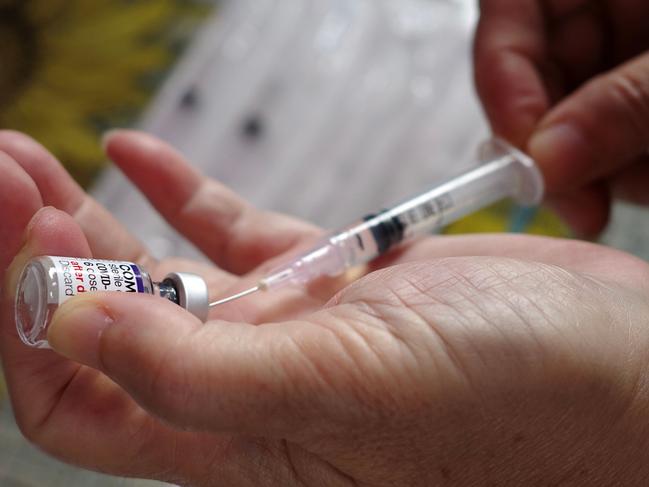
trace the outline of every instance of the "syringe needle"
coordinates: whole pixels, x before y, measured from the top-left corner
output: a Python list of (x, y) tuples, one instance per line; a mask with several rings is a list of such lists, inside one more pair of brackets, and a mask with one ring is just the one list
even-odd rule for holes
[(232, 296), (219, 300), (214, 302), (209, 305), (210, 308), (216, 307), (239, 299), (255, 293), (261, 290), (260, 286), (255, 286), (255, 287), (242, 292)]

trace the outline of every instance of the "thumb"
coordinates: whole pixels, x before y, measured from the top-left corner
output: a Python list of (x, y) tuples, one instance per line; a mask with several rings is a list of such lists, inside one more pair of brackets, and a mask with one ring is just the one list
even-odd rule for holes
[(301, 322), (255, 326), (241, 323), (211, 322), (205, 325), (178, 306), (153, 296), (136, 296), (117, 293), (92, 293), (75, 298), (65, 303), (55, 314), (49, 330), (48, 339), (53, 349), (68, 358), (100, 370), (119, 384), (144, 408), (178, 427), (231, 433), (277, 436), (295, 439), (309, 414), (316, 407), (314, 398), (323, 397), (322, 381), (300, 347), (302, 343), (317, 341), (318, 350), (326, 349), (333, 341), (315, 325)]
[(610, 72), (592, 80), (566, 99), (547, 115), (530, 142), (529, 151), (542, 168), (550, 193), (563, 193), (575, 189), (595, 180), (612, 175), (646, 154), (649, 147), (649, 52)]

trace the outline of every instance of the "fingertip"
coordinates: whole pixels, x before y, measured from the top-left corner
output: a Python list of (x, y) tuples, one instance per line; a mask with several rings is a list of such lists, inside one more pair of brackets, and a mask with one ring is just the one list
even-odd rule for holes
[(165, 214), (177, 207), (177, 201), (185, 201), (193, 195), (203, 180), (199, 172), (192, 166), (186, 162), (182, 155), (167, 143), (151, 135), (141, 132), (126, 130), (113, 131), (107, 135), (106, 144), (107, 155), (133, 183), (137, 186), (159, 211)]
[(529, 145), (529, 151), (545, 172), (549, 191), (564, 192), (597, 180), (610, 177), (632, 164), (640, 156), (646, 153), (647, 143), (647, 112), (644, 108), (648, 97), (642, 83), (649, 72), (649, 56), (645, 55), (591, 79), (560, 103), (544, 118)]
[(106, 134), (104, 141), (106, 153), (111, 160), (137, 185), (146, 192), (151, 179), (172, 179), (179, 183), (188, 178), (193, 182), (197, 176), (195, 169), (185, 162), (184, 158), (170, 145), (164, 141), (152, 135), (137, 131), (120, 129), (111, 131)]
[(27, 149), (28, 150), (36, 149), (40, 151), (45, 150), (42, 145), (31, 137), (21, 132), (10, 130), (0, 130), (0, 147), (4, 150), (13, 149), (18, 151)]
[[(40, 249), (55, 248), (61, 246), (70, 246), (75, 249), (82, 250), (84, 255), (90, 253), (84, 233), (77, 223), (70, 215), (63, 211), (53, 207), (43, 207), (35, 214), (28, 225), (26, 233), (26, 239), (29, 245), (35, 249)], [(81, 254), (74, 255), (78, 257), (84, 256)]]
[(36, 211), (30, 220), (26, 228), (25, 233), (25, 240), (28, 241), (32, 232), (34, 228), (39, 228), (43, 221), (45, 225), (53, 219), (58, 217), (59, 210), (53, 207), (49, 206), (44, 206)]
[(549, 192), (557, 192), (572, 188), (587, 181), (592, 176), (593, 162), (593, 156), (586, 137), (579, 128), (572, 124), (563, 122), (543, 127), (533, 135), (528, 146), (528, 151), (530, 155), (537, 163), (543, 172)]
[(102, 134), (100, 140), (101, 146), (105, 154), (109, 154), (111, 147), (116, 143), (118, 143), (119, 139), (124, 136), (126, 131), (122, 129), (110, 129)]
[(144, 132), (124, 129), (116, 129), (106, 132), (102, 138), (102, 143), (106, 153), (115, 163), (119, 165), (127, 160), (130, 161), (140, 162), (157, 158), (171, 151), (175, 152), (173, 148), (160, 139)]
[(32, 216), (29, 226), (29, 228), (36, 226), (42, 222), (49, 222), (56, 219), (61, 218), (67, 219), (71, 218), (69, 214), (57, 208), (48, 205), (41, 208)]
[(29, 260), (36, 256), (31, 243), (31, 235), (34, 228), (38, 228), (39, 221), (44, 218), (51, 208), (45, 207), (38, 210), (32, 217), (28, 223), (23, 233), (23, 245), (13, 258), (7, 269), (6, 280), (6, 295), (13, 300), (20, 276), (25, 266)]
[(14, 255), (8, 268), (6, 281), (9, 297), (13, 296), (20, 274), (28, 261), (37, 256), (50, 255), (68, 255), (78, 257), (91, 257), (91, 252), (87, 240), (83, 232), (76, 222), (67, 213), (52, 207), (43, 207), (34, 214), (22, 233), (22, 246)]
[(155, 145), (156, 142), (161, 142), (156, 138), (144, 132), (128, 129), (117, 128), (106, 131), (101, 138), (101, 143), (105, 153), (110, 156), (113, 154), (119, 157), (124, 153), (142, 146), (148, 146)]

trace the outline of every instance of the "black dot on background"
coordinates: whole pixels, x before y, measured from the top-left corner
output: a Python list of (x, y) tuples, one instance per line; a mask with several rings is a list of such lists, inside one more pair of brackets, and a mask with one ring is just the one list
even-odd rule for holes
[(264, 125), (262, 120), (258, 115), (254, 115), (247, 118), (242, 125), (241, 131), (243, 136), (249, 139), (254, 140), (259, 139), (263, 135), (264, 129)]
[(180, 101), (180, 105), (185, 108), (191, 109), (197, 107), (199, 100), (198, 90), (194, 87), (186, 91), (183, 95)]

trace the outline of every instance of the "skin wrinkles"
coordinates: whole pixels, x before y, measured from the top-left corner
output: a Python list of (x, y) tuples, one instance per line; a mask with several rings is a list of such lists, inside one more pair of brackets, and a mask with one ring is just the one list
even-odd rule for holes
[[(427, 340), (411, 341), (406, 330), (414, 323), (412, 318), (419, 319), (427, 330), (428, 324), (413, 312), (405, 315), (397, 312), (397, 306), (389, 302), (391, 294), (377, 300), (351, 300), (337, 309), (335, 324), (339, 325), (341, 331), (352, 330), (371, 353), (375, 367), (368, 367), (368, 374), (377, 369), (384, 375), (381, 380), (384, 386), (380, 397), (373, 399), (391, 407), (397, 407), (393, 391), (398, 389), (404, 382), (415, 385), (422, 376), (417, 370), (436, 370), (439, 365), (433, 367), (425, 364), (425, 357), (430, 357), (437, 351), (434, 344), (429, 344)], [(394, 372), (386, 365), (388, 361), (398, 369)], [(385, 326), (385, 322), (394, 322), (395, 326)]]
[[(407, 355), (391, 353), (392, 343), (387, 350), (384, 339), (379, 345), (375, 343), (374, 335), (370, 338), (367, 332), (361, 331), (368, 326), (364, 318), (354, 319), (350, 322), (359, 324), (352, 329), (362, 335), (367, 347), (371, 350), (379, 364), (383, 357), (392, 357), (395, 362), (403, 363), (404, 358), (413, 357), (415, 365), (426, 361), (421, 357), (430, 357), (432, 351), (439, 352), (438, 347), (430, 342), (422, 332), (432, 331), (438, 333), (433, 322), (427, 314), (418, 311), (418, 302), (426, 301), (430, 307), (431, 302), (429, 297), (421, 291), (417, 280), (402, 277), (403, 272), (390, 270), (386, 273), (388, 284), (379, 298), (366, 298), (362, 296), (355, 296), (353, 290), (346, 291), (342, 297), (342, 301), (353, 305), (355, 310), (361, 309), (364, 314), (368, 314), (378, 323), (377, 328), (383, 332), (377, 335), (383, 339), (386, 335), (394, 341), (401, 350), (405, 349)], [(439, 335), (439, 342), (443, 348), (447, 348), (449, 344), (445, 341), (443, 336)], [(448, 357), (454, 363), (454, 357), (451, 351), (447, 349)], [(412, 339), (417, 336), (421, 336), (422, 340)], [(438, 367), (447, 368), (439, 363)], [(440, 360), (435, 352), (436, 360)], [(349, 318), (345, 319), (349, 324)]]
[[(333, 429), (342, 431), (352, 427), (360, 421), (366, 424), (374, 422), (379, 423), (387, 419), (396, 404), (390, 392), (389, 377), (390, 373), (386, 364), (387, 358), (385, 346), (378, 346), (368, 342), (364, 333), (359, 332), (359, 327), (352, 324), (363, 318), (357, 317), (349, 321), (336, 316), (333, 320), (329, 319), (323, 326), (341, 353), (338, 366), (332, 371), (317, 353), (317, 348), (311, 347), (304, 352), (319, 373), (325, 375), (333, 396), (327, 399), (330, 408), (336, 411), (338, 425)], [(366, 380), (371, 376), (375, 380)], [(393, 348), (391, 343), (389, 349)]]
[[(308, 293), (271, 293), (252, 296), (233, 309), (216, 310), (210, 323), (204, 327), (173, 304), (123, 295), (98, 294), (67, 303), (51, 332), (58, 353), (41, 354), (18, 346), (8, 332), (14, 324), (5, 316), (2, 321), (2, 353), (11, 394), (22, 413), (21, 423), (42, 415), (52, 401), (59, 403), (37, 438), (40, 447), (79, 465), (124, 475), (174, 478), (175, 483), (195, 485), (361, 485), (368, 487), (450, 485), (545, 485), (559, 482), (613, 487), (622, 477), (630, 485), (643, 485), (649, 458), (645, 446), (649, 420), (649, 389), (646, 382), (648, 340), (646, 291), (649, 265), (619, 252), (563, 240), (493, 235), (425, 239), (384, 260), (377, 266), (390, 266), (353, 282), (315, 283)], [(182, 160), (168, 154), (166, 146), (134, 133), (119, 133), (108, 144), (121, 165), (150, 176), (137, 184), (156, 186), (159, 179), (172, 180), (176, 171), (186, 175)], [(68, 213), (50, 208), (36, 218), (25, 243), (23, 256), (91, 252), (83, 230)], [(21, 198), (0, 211), (16, 248), (7, 248), (6, 259), (18, 253), (23, 232), (33, 215)], [(77, 312), (86, 307), (110, 312), (114, 321), (99, 343), (84, 342), (84, 355), (75, 348), (76, 335), (88, 337), (94, 323)], [(195, 268), (215, 282), (240, 287), (258, 278), (259, 269), (242, 276), (203, 263)], [(249, 225), (234, 227), (239, 242), (263, 243), (264, 238)], [(0, 178), (0, 194), (10, 192), (22, 169), (9, 163), (7, 178)], [(236, 212), (240, 200), (224, 191), (212, 195), (225, 210)], [(290, 239), (306, 245), (313, 227), (296, 223)], [(56, 396), (80, 362), (85, 364), (63, 399)], [(249, 222), (262, 215), (273, 228), (274, 216), (250, 208)], [(151, 154), (172, 159), (159, 171)], [(168, 260), (149, 270), (154, 273), (177, 264)], [(164, 395), (178, 388), (178, 405)], [(170, 369), (164, 379), (158, 365), (166, 360)], [(205, 214), (195, 216), (208, 224), (212, 220)], [(250, 261), (229, 264), (255, 267)], [(93, 352), (105, 354), (97, 364)], [(210, 212), (207, 206), (187, 211)], [(227, 321), (236, 314), (247, 320)], [(154, 189), (144, 188), (155, 202)]]

